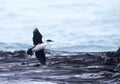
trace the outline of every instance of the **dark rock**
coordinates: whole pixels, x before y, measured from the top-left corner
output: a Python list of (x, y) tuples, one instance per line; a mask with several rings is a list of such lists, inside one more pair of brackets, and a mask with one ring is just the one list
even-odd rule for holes
[(113, 56), (116, 57), (120, 57), (120, 47), (115, 53)]
[(39, 64), (36, 64), (32, 66), (36, 67), (39, 67), (41, 65)]
[[(119, 75), (120, 70), (120, 68), (119, 64), (116, 68), (115, 62), (117, 65), (117, 62), (113, 60), (116, 60), (116, 58), (119, 58), (119, 55), (112, 56), (116, 53), (114, 52), (80, 52), (74, 53), (74, 55), (70, 52), (52, 51), (52, 50), (47, 53), (49, 55), (46, 60), (47, 62), (44, 68), (40, 64), (36, 64), (38, 63), (38, 60), (34, 58), (24, 58), (27, 56), (25, 51), (21, 51), (9, 52), (1, 51), (0, 54), (0, 67), (0, 80), (4, 75), (5, 80), (3, 81), (8, 81), (16, 80), (20, 81), (26, 79), (24, 80), (30, 81), (28, 80), (41, 81), (48, 81), (55, 82), (58, 84), (80, 84), (111, 84), (109, 83), (105, 83), (107, 80), (107, 82), (111, 80), (111, 78), (117, 80), (112, 82), (114, 84), (118, 84), (115, 82), (119, 82), (120, 73)], [(104, 59), (103, 57), (109, 58), (106, 60), (110, 62), (110, 64), (109, 65), (104, 63)], [(11, 74), (15, 74), (16, 75), (11, 75)], [(28, 63), (26, 62), (30, 62), (30, 64)], [(68, 53), (65, 55), (63, 54)], [(34, 65), (35, 64), (37, 65)], [(40, 66), (42, 67), (39, 67)], [(119, 74), (116, 74), (117, 73)]]
[(21, 65), (28, 65), (30, 63), (24, 62), (22, 62)]
[(114, 54), (113, 52), (111, 58), (113, 62), (118, 63), (120, 62), (120, 47)]

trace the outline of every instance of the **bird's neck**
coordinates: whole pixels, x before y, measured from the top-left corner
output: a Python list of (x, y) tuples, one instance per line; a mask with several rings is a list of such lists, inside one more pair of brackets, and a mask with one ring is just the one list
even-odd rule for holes
[(43, 42), (47, 44), (48, 44), (48, 41)]
[(46, 46), (46, 45), (49, 43), (45, 41), (44, 43), (41, 43)]

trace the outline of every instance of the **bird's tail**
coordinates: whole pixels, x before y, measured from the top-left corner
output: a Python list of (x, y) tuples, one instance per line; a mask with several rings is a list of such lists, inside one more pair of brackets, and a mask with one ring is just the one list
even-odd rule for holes
[(27, 54), (31, 56), (33, 55), (32, 48), (30, 48), (27, 50)]

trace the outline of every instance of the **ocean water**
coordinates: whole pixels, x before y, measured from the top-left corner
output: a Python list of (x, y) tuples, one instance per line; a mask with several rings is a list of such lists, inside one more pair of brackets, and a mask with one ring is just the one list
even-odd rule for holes
[(120, 4), (119, 6), (120, 0), (0, 0), (0, 50), (21, 50), (21, 49), (25, 50), (30, 47), (33, 46), (32, 41), (32, 33), (34, 29), (34, 28), (38, 27), (39, 31), (42, 33), (44, 42), (46, 39), (50, 39), (54, 40), (54, 42), (48, 45), (46, 48), (54, 50), (65, 51), (73, 51), (77, 52), (92, 51), (109, 51), (116, 50), (119, 46), (120, 48)]

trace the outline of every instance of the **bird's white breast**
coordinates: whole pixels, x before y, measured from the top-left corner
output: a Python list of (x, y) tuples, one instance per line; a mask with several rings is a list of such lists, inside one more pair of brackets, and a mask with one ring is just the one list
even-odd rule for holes
[(44, 49), (46, 47), (47, 43), (41, 43), (43, 44), (39, 44), (35, 46), (32, 50), (33, 51), (38, 51)]

